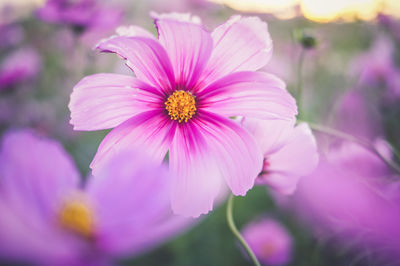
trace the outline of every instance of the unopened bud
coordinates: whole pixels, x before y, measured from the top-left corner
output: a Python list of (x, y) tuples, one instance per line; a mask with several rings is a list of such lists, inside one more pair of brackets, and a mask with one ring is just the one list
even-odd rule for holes
[(312, 49), (317, 45), (317, 41), (315, 37), (308, 33), (307, 33), (303, 30), (297, 30), (294, 32), (294, 36), (296, 40), (297, 41), (301, 44), (304, 49)]

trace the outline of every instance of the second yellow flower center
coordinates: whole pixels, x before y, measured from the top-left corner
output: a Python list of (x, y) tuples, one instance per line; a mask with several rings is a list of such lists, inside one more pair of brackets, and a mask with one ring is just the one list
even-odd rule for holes
[(196, 106), (195, 97), (189, 92), (179, 90), (170, 95), (165, 103), (165, 107), (168, 112), (168, 114), (172, 120), (177, 120), (180, 124), (182, 121), (186, 122), (193, 117), (197, 110)]
[(84, 203), (80, 201), (68, 201), (63, 207), (59, 215), (60, 222), (63, 227), (73, 232), (85, 237), (91, 237), (93, 234), (93, 218), (91, 209)]

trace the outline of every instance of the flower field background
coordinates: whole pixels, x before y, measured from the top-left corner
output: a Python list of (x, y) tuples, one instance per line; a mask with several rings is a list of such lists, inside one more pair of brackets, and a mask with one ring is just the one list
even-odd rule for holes
[[(328, 266), (333, 265), (400, 265), (400, 191), (399, 187), (400, 173), (400, 122), (400, 19), (400, 8), (395, 1), (354, 1), (354, 5), (331, 6), (325, 11), (312, 1), (283, 1), (279, 7), (267, 1), (213, 1), (192, 0), (108, 1), (86, 0), (10, 1), (0, 2), (0, 137), (0, 192), (7, 195), (7, 184), (14, 161), (44, 158), (34, 165), (46, 165), (56, 173), (64, 170), (59, 164), (52, 165), (52, 152), (40, 153), (41, 146), (29, 137), (26, 146), (14, 144), (6, 136), (22, 130), (40, 139), (55, 140), (70, 158), (79, 178), (88, 182), (84, 189), (91, 195), (91, 178), (125, 178), (124, 170), (130, 162), (125, 158), (113, 164), (99, 162), (99, 177), (93, 175), (90, 166), (100, 144), (113, 129), (86, 132), (79, 112), (86, 113), (90, 124), (92, 112), (78, 106), (84, 99), (70, 94), (86, 87), (80, 83), (83, 78), (97, 73), (111, 73), (135, 76), (120, 53), (101, 53), (97, 47), (106, 52), (112, 51), (114, 38), (143, 38), (142, 28), (157, 36), (157, 31), (152, 18), (158, 23), (170, 20), (159, 14), (174, 12), (188, 13), (201, 20), (203, 30), (209, 33), (235, 15), (258, 17), (269, 26), (267, 31), (259, 30), (260, 34), (269, 34), (273, 45), (272, 58), (257, 71), (271, 73), (284, 82), (289, 96), (283, 87), (276, 90), (282, 108), (273, 115), (295, 116), (291, 98), (296, 99), (298, 112), (295, 130), (302, 125), (307, 138), (298, 138), (291, 142), (305, 145), (278, 157), (276, 151), (263, 151), (263, 168), (247, 171), (260, 173), (251, 180), (255, 184), (244, 197), (236, 196), (233, 208), (234, 221), (262, 265)], [(197, 218), (180, 218), (170, 229), (158, 232), (159, 225), (133, 229), (130, 238), (139, 240), (135, 245), (109, 240), (124, 236), (124, 223), (105, 237), (107, 255), (104, 261), (99, 257), (81, 259), (79, 247), (70, 261), (47, 255), (47, 251), (20, 252), (12, 243), (37, 237), (28, 231), (23, 237), (6, 234), (13, 222), (7, 212), (15, 201), (0, 200), (0, 265), (45, 265), (109, 265), (252, 265), (252, 260), (232, 232), (227, 220), (228, 197), (233, 186), (225, 179), (226, 183), (211, 200), (212, 210), (201, 207), (194, 209), (172, 203), (173, 213)], [(143, 188), (145, 196), (137, 197), (144, 202), (165, 197), (167, 201), (132, 210), (132, 218), (149, 225), (159, 218), (136, 218), (153, 208), (170, 213), (169, 196), (162, 184)], [(175, 109), (174, 98), (198, 101), (196, 89), (170, 95), (167, 111), (182, 113), (181, 109)], [(254, 133), (246, 113), (231, 115), (226, 111), (236, 127)], [(153, 165), (134, 176), (167, 176), (164, 170)], [(202, 111), (200, 103), (196, 102), (197, 109), (193, 109), (182, 119), (174, 119), (180, 125)], [(190, 43), (194, 40), (190, 31), (177, 37), (177, 42)], [(120, 199), (110, 198), (116, 209), (130, 196), (125, 190)], [(67, 225), (81, 234), (82, 226), (68, 220)], [(105, 202), (106, 191), (93, 196), (94, 201)], [(266, 124), (265, 139), (273, 135), (269, 130), (276, 124)], [(163, 161), (174, 161), (171, 149)], [(280, 86), (278, 81), (271, 79), (268, 84), (275, 88)], [(247, 111), (261, 110), (257, 101)], [(99, 185), (114, 187), (113, 183), (98, 181)], [(190, 199), (191, 193), (179, 199), (185, 203)], [(132, 193), (141, 193), (132, 182)], [(145, 159), (135, 170), (149, 164)], [(149, 146), (143, 145), (141, 150), (145, 155)], [(35, 173), (39, 166), (25, 171)], [(289, 176), (291, 181), (281, 180), (282, 176)], [(248, 81), (252, 90), (257, 86)], [(253, 43), (249, 36), (244, 42)], [(142, 27), (133, 30), (129, 25)], [(142, 157), (136, 153), (132, 158)], [(253, 161), (246, 156), (245, 161)]]

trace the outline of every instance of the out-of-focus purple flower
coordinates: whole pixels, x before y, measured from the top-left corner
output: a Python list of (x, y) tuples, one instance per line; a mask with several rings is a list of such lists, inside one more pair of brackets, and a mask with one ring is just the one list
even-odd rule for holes
[(83, 29), (94, 26), (101, 26), (105, 27), (109, 25), (113, 27), (117, 24), (114, 23), (119, 20), (122, 12), (116, 9), (103, 7), (97, 0), (48, 0), (44, 6), (37, 10), (38, 17), (44, 21), (52, 23), (63, 24), (79, 27), (83, 28)]
[(292, 239), (288, 231), (278, 222), (270, 218), (265, 218), (252, 222), (245, 226), (242, 232), (243, 236), (257, 257), (263, 265), (285, 265), (290, 262), (292, 254)]
[(99, 43), (97, 48), (102, 51), (115, 53), (127, 60), (127, 65), (136, 73), (136, 78), (118, 74), (98, 74), (86, 77), (75, 86), (70, 100), (71, 120), (75, 130), (96, 130), (114, 128), (101, 143), (91, 165), (94, 175), (115, 151), (141, 144), (161, 162), (169, 150), (169, 169), (174, 173), (173, 190), (171, 200), (173, 210), (177, 213), (189, 216), (198, 216), (211, 210), (222, 185), (225, 181), (235, 195), (244, 195), (251, 188), (262, 167), (262, 155), (253, 137), (239, 125), (231, 120), (231, 116), (246, 116), (264, 119), (293, 120), (298, 111), (294, 98), (288, 93), (282, 80), (270, 74), (256, 71), (267, 64), (272, 52), (272, 44), (266, 24), (256, 17), (234, 16), (210, 33), (198, 21), (187, 15), (177, 14), (159, 15), (154, 13), (156, 26), (159, 33), (158, 40), (136, 30), (127, 34), (140, 34), (136, 36), (114, 36)]
[[(295, 195), (295, 199), (301, 213), (314, 229), (318, 229), (322, 235), (329, 236), (335, 235), (343, 245), (361, 248), (368, 248), (369, 253), (399, 258), (400, 244), (400, 229), (398, 225), (400, 221), (400, 202), (393, 199), (393, 190), (390, 194), (386, 193), (392, 185), (388, 182), (387, 178), (390, 174), (384, 163), (368, 151), (351, 143), (344, 143), (342, 147), (336, 147), (330, 151), (325, 159), (321, 161), (316, 171), (308, 177), (303, 178)], [(397, 196), (400, 191), (396, 190)]]
[[(357, 144), (353, 143), (346, 143), (332, 148), (332, 151), (326, 154), (327, 159), (329, 162), (337, 167), (353, 173), (360, 176), (371, 179), (377, 179), (387, 177), (391, 175), (391, 171), (383, 161), (378, 157), (374, 154), (368, 151), (363, 147)], [(373, 144), (380, 154), (389, 160), (391, 160), (392, 152), (390, 147), (385, 141), (381, 139), (377, 139)]]
[(101, 3), (97, 0), (49, 0), (43, 7), (37, 10), (37, 16), (42, 20), (51, 23), (66, 25), (69, 25), (79, 33), (82, 33), (81, 38), (82, 43), (92, 47), (100, 38), (104, 38), (106, 36), (117, 26), (121, 23), (123, 13), (122, 9), (116, 6), (111, 6)]
[(41, 67), (41, 60), (39, 55), (34, 49), (30, 48), (22, 48), (13, 52), (9, 55), (1, 62), (0, 69), (0, 90), (7, 88), (26, 81), (31, 81), (37, 76), (40, 71)]
[(335, 127), (347, 133), (363, 138), (371, 140), (382, 134), (382, 129), (379, 124), (379, 118), (376, 110), (374, 113), (373, 107), (368, 105), (365, 98), (364, 92), (360, 89), (352, 89), (345, 93), (340, 100), (340, 103), (336, 115)]
[(354, 60), (351, 67), (352, 71), (360, 75), (360, 86), (378, 86), (383, 85), (387, 88), (387, 96), (396, 98), (400, 97), (400, 69), (395, 65), (394, 49), (394, 45), (392, 41), (385, 37), (379, 37), (373, 44), (369, 51), (361, 55)]
[(24, 34), (23, 30), (20, 25), (14, 24), (0, 24), (0, 50), (19, 44), (23, 39), (24, 38)]
[(6, 133), (1, 146), (0, 157), (0, 255), (8, 258), (48, 265), (99, 265), (110, 260), (114, 257), (141, 252), (170, 237), (187, 224), (189, 220), (172, 215), (169, 203), (169, 192), (170, 176), (164, 167), (155, 167), (150, 159), (133, 151), (117, 154), (102, 170), (97, 178), (91, 178), (83, 190), (78, 173), (71, 159), (58, 142), (36, 137), (30, 130)]
[(392, 33), (397, 40), (400, 41), (400, 23), (399, 19), (396, 19), (396, 18), (389, 15), (381, 14), (379, 14), (377, 18), (378, 18), (378, 22)]
[(310, 174), (316, 167), (318, 163), (318, 154), (316, 141), (308, 125), (304, 123), (294, 126), (295, 121), (264, 120), (243, 118), (242, 122), (243, 126), (251, 133), (253, 134), (259, 145), (264, 155), (264, 161), (263, 168), (256, 181), (257, 184), (266, 184), (281, 193), (286, 194), (290, 194), (294, 192), (301, 177)]

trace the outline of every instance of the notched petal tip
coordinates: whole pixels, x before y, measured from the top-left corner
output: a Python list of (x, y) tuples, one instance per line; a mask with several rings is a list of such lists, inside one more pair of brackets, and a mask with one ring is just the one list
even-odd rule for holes
[(271, 58), (273, 45), (268, 29), (268, 25), (257, 17), (244, 17), (236, 15), (231, 17), (228, 21), (214, 29), (212, 36), (214, 43), (214, 49), (208, 65), (203, 74), (204, 83), (208, 84), (231, 73), (241, 71), (255, 71), (260, 69), (266, 65)]

